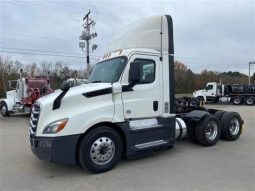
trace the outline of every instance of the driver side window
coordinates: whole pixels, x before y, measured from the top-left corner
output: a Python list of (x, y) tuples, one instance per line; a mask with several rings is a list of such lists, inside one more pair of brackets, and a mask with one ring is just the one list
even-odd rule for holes
[(206, 90), (212, 90), (213, 89), (213, 85), (208, 85), (207, 87), (206, 85)]
[(141, 63), (140, 74), (140, 79), (138, 83), (136, 84), (146, 84), (153, 83), (155, 79), (155, 62), (153, 60), (139, 59), (135, 59), (135, 61), (137, 61)]

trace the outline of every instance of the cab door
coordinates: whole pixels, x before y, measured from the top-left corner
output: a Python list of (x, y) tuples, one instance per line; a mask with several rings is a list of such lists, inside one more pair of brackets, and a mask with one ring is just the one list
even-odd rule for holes
[(140, 70), (140, 75), (140, 79), (136, 85), (130, 90), (126, 90), (123, 88), (122, 94), (124, 118), (126, 119), (149, 118), (154, 118), (162, 114), (161, 91), (162, 93), (161, 87), (161, 83), (160, 70), (161, 70), (159, 58), (157, 56), (139, 55), (134, 55), (130, 58), (122, 80), (122, 87), (127, 86), (129, 82), (128, 79), (130, 63), (136, 61), (141, 63)]

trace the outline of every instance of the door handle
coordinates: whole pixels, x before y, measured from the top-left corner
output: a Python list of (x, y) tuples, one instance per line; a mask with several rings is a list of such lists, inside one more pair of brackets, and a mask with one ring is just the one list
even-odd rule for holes
[(156, 111), (158, 110), (158, 101), (153, 101), (153, 110)]

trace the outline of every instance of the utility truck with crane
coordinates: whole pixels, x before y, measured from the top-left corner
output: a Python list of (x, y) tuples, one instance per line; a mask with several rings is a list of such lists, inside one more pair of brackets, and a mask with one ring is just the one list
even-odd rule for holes
[(234, 85), (227, 84), (223, 84), (215, 82), (208, 82), (205, 88), (201, 90), (194, 91), (193, 93), (193, 97), (202, 100), (206, 102), (212, 102), (216, 103), (221, 102), (230, 102), (236, 105), (240, 105), (240, 104), (244, 103), (247, 105), (254, 105), (255, 101), (255, 84), (232, 84)]
[(172, 17), (168, 15), (151, 17), (135, 23), (117, 34), (108, 47), (107, 53), (103, 56), (95, 66), (87, 82), (89, 83), (70, 88), (68, 84), (63, 85), (62, 90), (45, 96), (37, 100), (33, 107), (30, 120), (30, 140), (32, 152), (40, 159), (47, 161), (69, 164), (78, 164), (94, 172), (99, 173), (111, 170), (123, 156), (130, 158), (144, 155), (151, 152), (172, 148), (176, 140), (187, 136), (193, 141), (205, 146), (214, 146), (220, 138), (231, 141), (238, 139), (241, 133), (243, 121), (237, 112), (227, 112), (201, 107), (180, 105), (175, 101), (174, 84), (174, 54)]
[(1, 115), (5, 117), (18, 112), (25, 113), (30, 113), (32, 106), (37, 99), (43, 96), (53, 92), (54, 91), (50, 88), (49, 79), (50, 78), (39, 78), (23, 77), (22, 74), (23, 70), (20, 70), (20, 79), (17, 80), (15, 84), (17, 84), (15, 88), (12, 87), (13, 90), (7, 91), (6, 94), (6, 98), (1, 100), (0, 101), (0, 107)]

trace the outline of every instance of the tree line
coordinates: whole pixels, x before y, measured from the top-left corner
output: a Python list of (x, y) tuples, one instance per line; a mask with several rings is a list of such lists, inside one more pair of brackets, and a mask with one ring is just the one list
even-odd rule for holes
[[(244, 74), (237, 71), (220, 72), (204, 70), (199, 73), (195, 73), (187, 67), (184, 63), (177, 61), (175, 61), (175, 93), (180, 94), (189, 94), (193, 92), (194, 90), (198, 90), (204, 88), (207, 82), (220, 82), (224, 84), (247, 84), (248, 82), (248, 76)], [(255, 73), (254, 73), (251, 78), (251, 83), (255, 84)]]
[[(19, 73), (22, 68), (23, 70), (23, 76), (26, 77), (45, 77), (45, 78), (49, 75), (51, 87), (52, 89), (56, 89), (60, 88), (63, 81), (67, 79), (75, 76), (75, 74), (77, 78), (82, 78), (86, 75), (86, 70), (77, 70), (76, 74), (75, 73), (76, 69), (72, 68), (62, 61), (58, 61), (54, 63), (44, 61), (38, 62), (40, 63), (23, 64), (19, 61), (14, 61), (8, 58), (4, 57), (0, 55), (0, 97), (5, 97), (5, 92), (8, 91), (10, 85), (10, 81), (19, 79)], [(248, 76), (239, 72), (235, 71), (234, 72), (230, 71), (221, 73), (213, 71), (204, 70), (199, 73), (195, 73), (190, 69), (183, 63), (175, 60), (175, 92), (179, 94), (189, 94), (196, 90), (204, 88), (207, 82), (212, 81), (220, 82), (227, 84), (243, 83), (247, 83), (248, 79)], [(255, 72), (251, 79), (251, 83), (255, 83)]]
[(64, 61), (57, 61), (54, 63), (43, 61), (39, 63), (23, 64), (19, 61), (14, 61), (8, 58), (6, 58), (0, 55), (0, 80), (1, 78), (0, 85), (0, 98), (5, 96), (5, 92), (9, 90), (11, 84), (9, 82), (19, 79), (20, 75), (20, 71), (22, 68), (23, 72), (23, 77), (29, 77), (33, 78), (38, 77), (42, 77), (47, 78), (48, 75), (50, 80), (50, 85), (52, 89), (56, 89), (60, 88), (64, 80), (65, 80), (72, 77), (83, 78), (84, 75), (85, 77), (86, 71), (84, 70), (76, 70), (68, 66), (68, 64), (63, 62)]

